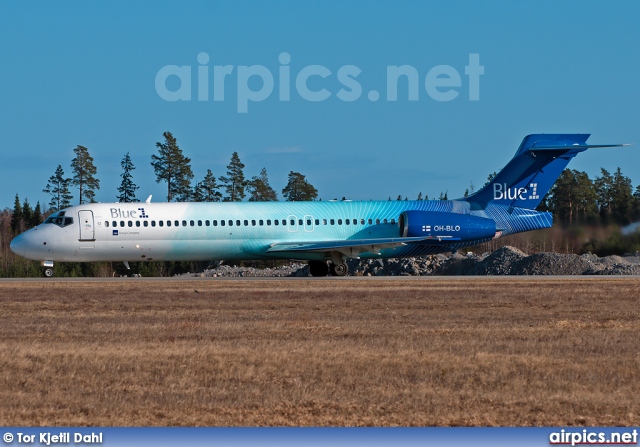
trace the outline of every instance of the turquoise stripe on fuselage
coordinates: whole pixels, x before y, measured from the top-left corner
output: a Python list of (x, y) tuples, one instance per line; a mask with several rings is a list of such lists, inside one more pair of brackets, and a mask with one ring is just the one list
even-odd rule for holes
[[(271, 244), (283, 242), (301, 242), (398, 237), (400, 232), (398, 218), (403, 211), (415, 210), (472, 214), (490, 218), (503, 223), (505, 234), (550, 226), (550, 219), (543, 213), (526, 210), (526, 219), (538, 218), (525, 224), (515, 225), (512, 220), (523, 220), (504, 207), (493, 206), (486, 211), (469, 211), (469, 203), (462, 201), (342, 201), (332, 202), (150, 203), (93, 204), (73, 207), (73, 212), (85, 209), (93, 210), (96, 224), (96, 248), (112, 253), (114, 244), (122, 247), (113, 259), (140, 260), (143, 253), (146, 259), (182, 259), (186, 260), (295, 258), (302, 259), (325, 259), (323, 253), (265, 253)], [(408, 246), (385, 250), (379, 255), (363, 253), (361, 257), (367, 258), (412, 256), (447, 251), (479, 243), (475, 241), (440, 247)], [(166, 221), (171, 221), (171, 226), (167, 226)]]

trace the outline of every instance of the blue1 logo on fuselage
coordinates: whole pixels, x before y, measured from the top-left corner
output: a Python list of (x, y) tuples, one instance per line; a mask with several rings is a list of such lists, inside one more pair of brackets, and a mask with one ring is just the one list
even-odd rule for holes
[[(146, 218), (150, 217), (145, 213), (145, 208), (137, 208), (137, 210), (123, 210), (119, 208), (110, 208), (111, 217), (115, 219), (118, 218)], [(139, 211), (139, 216), (138, 214)]]

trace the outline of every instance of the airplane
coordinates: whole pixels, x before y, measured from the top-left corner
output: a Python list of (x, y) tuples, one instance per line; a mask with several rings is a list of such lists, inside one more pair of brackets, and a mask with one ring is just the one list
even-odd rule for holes
[(311, 276), (344, 276), (348, 274), (347, 258), (373, 259), (413, 257), (454, 251), (515, 233), (552, 227), (552, 214), (535, 210), (570, 160), (579, 153), (591, 148), (620, 147), (627, 144), (592, 145), (585, 143), (591, 134), (532, 134), (524, 138), (515, 155), (489, 183), (473, 194), (456, 200), (396, 201), (362, 201), (163, 203), (140, 202), (130, 203), (91, 203), (72, 206), (54, 213), (41, 224), (15, 237), (9, 246), (13, 252), (28, 259), (41, 261), (45, 277), (54, 276), (54, 262), (79, 262), (108, 261), (123, 262), (128, 269), (130, 261), (280, 260), (285, 259), (307, 260)]

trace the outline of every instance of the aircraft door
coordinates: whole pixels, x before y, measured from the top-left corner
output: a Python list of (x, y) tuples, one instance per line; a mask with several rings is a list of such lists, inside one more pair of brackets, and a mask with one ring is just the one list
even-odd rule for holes
[(84, 210), (79, 212), (78, 217), (79, 217), (80, 233), (80, 241), (95, 241), (95, 234), (93, 212), (88, 210)]
[(314, 229), (314, 221), (313, 216), (309, 215), (305, 215), (304, 218), (304, 230), (307, 232), (312, 232)]
[(287, 228), (289, 232), (296, 232), (298, 229), (298, 220), (296, 216), (294, 215), (289, 215), (287, 218)]

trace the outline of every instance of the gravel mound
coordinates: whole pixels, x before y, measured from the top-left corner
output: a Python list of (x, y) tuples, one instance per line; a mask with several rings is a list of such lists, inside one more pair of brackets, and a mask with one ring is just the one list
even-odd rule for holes
[(525, 253), (516, 248), (508, 246), (504, 246), (493, 252), (471, 269), (468, 274), (475, 275), (504, 275), (519, 274), (514, 271), (514, 266), (528, 256)]
[[(347, 261), (350, 276), (421, 276), (440, 275), (444, 276), (463, 275), (640, 275), (640, 257), (631, 257), (609, 256), (601, 258), (593, 254), (576, 255), (572, 254), (540, 253), (529, 255), (514, 247), (504, 246), (490, 254), (477, 255), (472, 253), (463, 254), (457, 253), (447, 255), (441, 254), (417, 258), (362, 260), (351, 259)], [(281, 267), (260, 269), (248, 267), (237, 267), (223, 264), (214, 269), (209, 269), (197, 274), (191, 273), (181, 276), (214, 277), (309, 277), (308, 264), (296, 262)]]
[(213, 269), (207, 269), (200, 273), (188, 273), (180, 276), (205, 277), (285, 277), (296, 276), (295, 273), (304, 268), (308, 268), (306, 264), (298, 263), (293, 263), (291, 264), (274, 268), (266, 268), (262, 269), (249, 267), (240, 267), (223, 264)]

